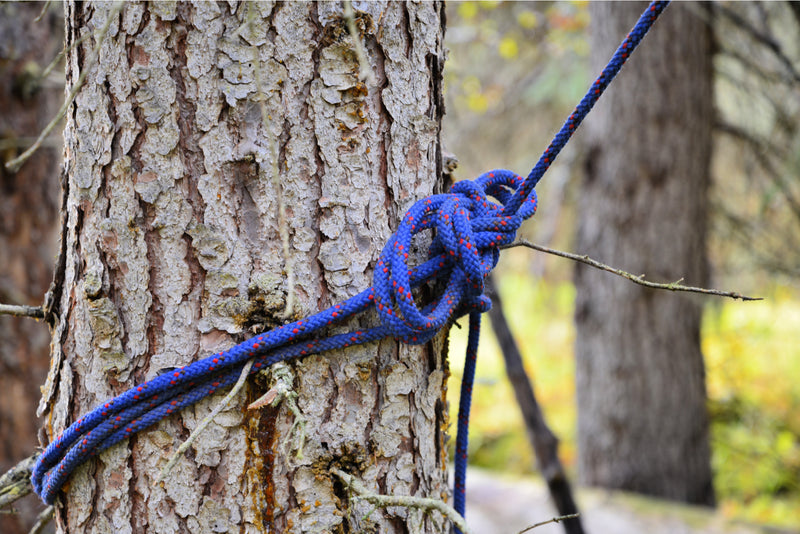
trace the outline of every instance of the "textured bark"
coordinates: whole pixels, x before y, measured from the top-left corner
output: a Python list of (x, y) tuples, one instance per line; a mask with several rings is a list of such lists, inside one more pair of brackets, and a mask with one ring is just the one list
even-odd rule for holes
[[(488, 314), (504, 359), (507, 376), (514, 390), (516, 399), (521, 411), (529, 440), (534, 451), (539, 469), (548, 486), (549, 492), (559, 516), (579, 514), (579, 511), (573, 497), (571, 487), (565, 471), (558, 456), (558, 439), (547, 424), (536, 399), (531, 381), (525, 369), (520, 351), (506, 318), (499, 292), (494, 281), (494, 277), (490, 275), (486, 281), (486, 293), (493, 300), (493, 305)], [(565, 534), (584, 534), (582, 523), (579, 516), (561, 521)]]
[[(577, 250), (633, 273), (645, 273), (649, 279), (673, 281), (683, 277), (693, 285), (703, 285), (707, 279), (706, 242), (706, 215), (712, 117), (711, 44), (709, 29), (695, 11), (678, 3), (665, 13), (587, 122), (588, 145), (585, 174), (581, 188)], [(650, 290), (579, 264), (576, 270), (577, 376), (579, 475), (584, 484), (624, 489), (691, 503), (712, 504), (714, 500), (711, 479), (703, 358), (700, 348), (701, 301), (691, 296)], [(592, 3), (592, 69), (598, 72), (645, 4), (637, 3)]]
[[(42, 3), (1, 3), (0, 8), (0, 141), (6, 145), (0, 154), (0, 290), (0, 303), (41, 305), (52, 276), (53, 258), (57, 249), (59, 195), (58, 176), (60, 160), (57, 141), (46, 145), (16, 173), (6, 172), (5, 163), (23, 151), (31, 138), (35, 138), (54, 115), (63, 99), (63, 89), (38, 79), (40, 72), (55, 57), (63, 43), (63, 18), (53, 9), (41, 21), (33, 22), (42, 10)], [(37, 445), (36, 405), (41, 394), (39, 388), (46, 375), (49, 358), (49, 337), (46, 325), (26, 318), (0, 316), (0, 459), (0, 473), (31, 454)], [(28, 532), (42, 506), (34, 496), (14, 504), (19, 514), (0, 513), (0, 533)]]
[[(369, 287), (373, 265), (399, 217), (413, 201), (434, 191), (441, 168), (439, 142), (443, 20), (441, 4), (357, 3), (358, 20), (377, 86), (368, 88), (357, 81), (358, 64), (337, 3), (181, 3), (127, 4), (102, 45), (98, 68), (89, 75), (67, 119), (63, 285), (54, 294), (56, 314), (51, 369), (41, 406), (51, 436), (105, 399), (164, 371), (230, 346), (279, 320), (288, 291), (294, 291), (297, 316), (308, 315)], [(446, 424), (444, 338), (424, 347), (406, 347), (392, 340), (303, 359), (291, 364), (308, 435), (300, 458), (287, 443), (294, 418), (285, 407), (246, 412), (243, 395), (216, 419), (162, 483), (155, 482), (168, 457), (224, 394), (210, 398), (107, 451), (75, 472), (57, 515), (61, 532), (401, 532), (441, 532), (447, 528), (442, 518), (400, 508), (370, 513), (367, 503), (348, 501), (348, 493), (327, 471), (334, 466), (354, 474), (378, 492), (443, 498), (447, 496), (444, 439)], [(69, 4), (67, 18), (69, 43), (104, 26), (110, 4)], [(68, 83), (73, 83), (95, 43), (90, 38), (68, 58)], [(279, 197), (285, 205), (291, 252), (286, 266), (278, 233)], [(249, 381), (249, 400), (267, 391), (264, 377)], [(286, 269), (294, 269), (295, 285), (287, 288)], [(279, 169), (279, 187), (272, 180), (272, 167)], [(262, 121), (260, 99), (269, 118)]]

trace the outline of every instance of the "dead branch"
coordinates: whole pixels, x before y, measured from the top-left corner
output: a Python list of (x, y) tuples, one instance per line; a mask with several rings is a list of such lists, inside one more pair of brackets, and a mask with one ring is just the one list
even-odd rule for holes
[(583, 263), (601, 270), (620, 276), (640, 285), (651, 288), (673, 291), (680, 291), (714, 295), (728, 297), (745, 301), (764, 300), (760, 297), (752, 297), (733, 292), (728, 292), (712, 289), (681, 285), (682, 279), (668, 283), (657, 283), (644, 280), (644, 274), (634, 275), (625, 271), (610, 266), (595, 260), (585, 255), (579, 255), (561, 251), (529, 242), (525, 240), (518, 241), (501, 247), (503, 249), (521, 246)]

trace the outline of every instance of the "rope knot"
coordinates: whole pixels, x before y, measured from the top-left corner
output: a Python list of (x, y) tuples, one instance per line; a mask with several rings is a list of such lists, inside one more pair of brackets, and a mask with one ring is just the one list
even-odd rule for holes
[[(513, 242), (517, 231), (523, 221), (533, 215), (536, 209), (536, 194), (532, 191), (527, 199), (515, 210), (506, 209), (518, 187), (524, 182), (522, 177), (510, 171), (496, 170), (482, 175), (474, 181), (464, 180), (456, 183), (448, 194), (432, 195), (417, 202), (408, 211), (382, 251), (374, 273), (375, 304), (382, 322), (396, 338), (410, 344), (426, 343), (449, 321), (471, 311), (484, 312), (490, 308), (491, 302), (484, 294), (484, 281), (499, 260), (499, 247)], [(418, 280), (447, 279), (442, 293), (420, 309), (412, 293), (413, 284), (408, 261), (413, 236), (425, 230), (435, 230), (428, 261), (416, 269), (414, 278)], [(489, 200), (488, 196), (494, 197), (499, 203)]]

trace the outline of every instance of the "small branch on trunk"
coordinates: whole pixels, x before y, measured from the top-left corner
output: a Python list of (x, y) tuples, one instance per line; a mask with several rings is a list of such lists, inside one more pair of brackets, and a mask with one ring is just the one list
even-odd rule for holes
[(83, 43), (87, 38), (92, 37), (92, 33), (88, 32), (78, 39), (76, 40), (68, 47), (63, 48), (54, 58), (51, 62), (42, 72), (39, 76), (40, 80), (46, 78), (65, 56), (71, 52), (76, 47)]
[(362, 499), (378, 507), (398, 506), (425, 510), (429, 511), (434, 510), (438, 511), (453, 523), (463, 534), (472, 534), (464, 519), (455, 509), (438, 499), (407, 496), (394, 496), (377, 494), (371, 491), (354, 477), (337, 468), (332, 468), (331, 472), (341, 479), (347, 487), (351, 489)]
[(683, 279), (667, 283), (657, 283), (644, 280), (644, 274), (634, 275), (625, 271), (610, 266), (595, 260), (585, 255), (579, 255), (561, 251), (529, 242), (525, 240), (520, 240), (514, 243), (500, 247), (504, 249), (517, 247), (521, 246), (583, 263), (596, 268), (625, 278), (635, 283), (649, 288), (688, 292), (728, 297), (745, 301), (754, 301), (763, 300), (763, 297), (752, 297), (733, 292), (726, 292), (720, 290), (681, 285)]
[(294, 421), (283, 444), (284, 450), (294, 437), (295, 441), (296, 459), (302, 459), (305, 440), (307, 419), (302, 414), (297, 403), (298, 394), (293, 390), (294, 376), (291, 368), (284, 362), (278, 362), (264, 372), (269, 372), (272, 380), (272, 386), (266, 393), (247, 407), (249, 409), (257, 409), (267, 405), (275, 407), (282, 402), (286, 403), (287, 408), (294, 416)]
[(46, 13), (50, 6), (52, 2), (52, 0), (47, 0), (44, 4), (41, 11), (38, 16), (34, 19), (35, 24), (36, 23), (40, 22)]
[(19, 156), (11, 160), (6, 163), (6, 169), (11, 172), (17, 172), (22, 165), (35, 153), (51, 132), (63, 118), (83, 84), (88, 74), (94, 67), (98, 59), (101, 46), (112, 22), (124, 7), (124, 2), (118, 2), (112, 8), (104, 25), (97, 35), (97, 41), (90, 57), (59, 111), (51, 121), (42, 131), (34, 144)]
[(161, 472), (157, 482), (163, 482), (166, 477), (182, 455), (187, 451), (192, 444), (211, 422), (222, 410), (226, 408), (233, 398), (237, 395), (244, 385), (254, 361), (251, 358), (244, 366), (238, 380), (231, 390), (200, 423), (175, 452), (171, 457)]
[[(287, 290), (285, 306), (282, 315), (282, 319), (289, 319), (293, 313), (295, 295), (294, 293), (295, 277), (290, 250), (288, 226), (286, 219), (286, 213), (285, 202), (282, 185), (280, 181), (279, 162), (279, 140), (277, 136), (271, 136), (270, 143), (271, 169), (271, 180), (276, 193), (276, 198), (278, 210), (278, 227), (281, 240), (284, 263), (284, 270), (286, 274), (286, 286)], [(266, 107), (266, 96), (263, 91), (262, 75), (260, 65), (258, 48), (254, 46), (254, 57), (253, 64), (258, 99), (263, 127), (265, 135), (270, 131), (270, 123), (272, 119)], [(248, 20), (247, 24), (254, 24), (254, 11), (251, 4), (247, 16)]]
[(537, 523), (527, 527), (519, 532), (518, 534), (523, 534), (523, 533), (538, 527), (551, 523), (558, 523), (565, 520), (578, 518), (580, 514), (572, 514), (556, 517), (549, 520)]
[(359, 79), (365, 82), (370, 86), (375, 86), (377, 82), (374, 74), (369, 64), (369, 61), (358, 32), (355, 21), (355, 16), (351, 0), (344, 0), (343, 5), (343, 12), (346, 23), (353, 42), (359, 65)]
[(32, 486), (30, 478), (35, 463), (40, 453), (35, 453), (17, 464), (0, 477), (0, 508), (10, 505), (28, 494), (32, 491)]
[(54, 506), (49, 506), (38, 515), (36, 522), (31, 529), (28, 534), (40, 534), (47, 525), (52, 521), (54, 514)]
[(0, 304), (0, 315), (10, 315), (20, 317), (29, 317), (37, 319), (44, 319), (44, 309), (40, 306), (14, 305)]

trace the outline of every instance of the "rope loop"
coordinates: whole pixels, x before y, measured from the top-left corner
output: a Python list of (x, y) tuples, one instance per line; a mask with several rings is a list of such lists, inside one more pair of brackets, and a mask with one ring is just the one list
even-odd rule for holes
[[(499, 247), (514, 241), (516, 233), (523, 221), (536, 212), (536, 192), (532, 192), (517, 214), (507, 214), (504, 203), (509, 201), (524, 179), (517, 174), (506, 170), (494, 170), (473, 181), (465, 180), (455, 183), (449, 193), (430, 196), (414, 204), (403, 218), (397, 230), (384, 247), (374, 273), (375, 304), (382, 323), (397, 338), (408, 344), (421, 344), (431, 339), (448, 321), (472, 311), (483, 312), (490, 308), (491, 302), (484, 294), (484, 280), (496, 265), (499, 258)], [(412, 271), (409, 266), (413, 237), (426, 230), (434, 230), (434, 236), (429, 250), (430, 268), (437, 270), (436, 279), (443, 281), (441, 295), (435, 296), (429, 304), (420, 309), (415, 301), (409, 276)], [(489, 200), (489, 196), (495, 197), (499, 203)]]

